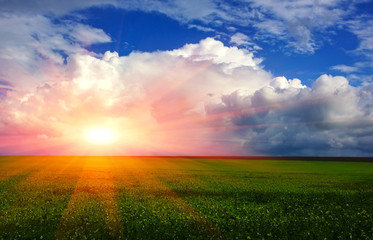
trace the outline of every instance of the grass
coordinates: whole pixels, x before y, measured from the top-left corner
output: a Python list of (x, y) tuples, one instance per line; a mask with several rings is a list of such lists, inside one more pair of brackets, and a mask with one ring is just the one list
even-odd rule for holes
[(365, 162), (343, 162), (223, 159), (201, 158), (94, 157), (35, 157), (0, 157), (0, 239), (373, 239), (373, 163)]

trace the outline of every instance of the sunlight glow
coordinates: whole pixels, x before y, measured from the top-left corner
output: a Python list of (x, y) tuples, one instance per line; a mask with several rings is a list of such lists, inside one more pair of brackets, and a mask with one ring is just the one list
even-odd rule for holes
[(114, 131), (110, 130), (112, 129), (100, 128), (93, 128), (95, 129), (91, 129), (86, 132), (85, 136), (87, 140), (93, 143), (102, 144), (110, 143), (114, 141), (116, 137)]

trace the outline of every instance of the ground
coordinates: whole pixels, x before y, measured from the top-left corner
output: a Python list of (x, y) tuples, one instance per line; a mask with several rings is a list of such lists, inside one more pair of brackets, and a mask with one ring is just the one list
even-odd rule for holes
[(27, 156), (21, 157), (9, 156), (0, 158), (0, 239), (352, 239), (373, 239), (373, 162), (355, 162), (287, 160), (196, 158), (130, 157), (53, 157)]

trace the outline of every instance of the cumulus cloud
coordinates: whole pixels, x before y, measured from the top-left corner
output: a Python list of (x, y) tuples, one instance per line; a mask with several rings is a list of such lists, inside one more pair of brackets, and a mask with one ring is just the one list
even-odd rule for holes
[[(274, 77), (260, 67), (260, 60), (247, 50), (224, 46), (220, 41), (208, 37), (197, 44), (187, 44), (179, 49), (149, 53), (134, 52), (127, 56), (120, 56), (115, 52), (107, 52), (102, 56), (95, 56), (86, 52), (70, 54), (65, 64), (55, 65), (62, 77), (56, 79), (51, 72), (49, 81), (42, 83), (34, 90), (22, 90), (6, 91), (0, 103), (0, 153), (7, 154), (96, 154), (131, 155), (135, 154), (186, 155), (371, 155), (373, 113), (373, 86), (369, 85), (360, 88), (351, 86), (346, 78), (328, 75), (320, 75), (311, 88), (302, 84), (301, 80), (282, 77)], [(100, 152), (103, 148), (87, 144), (83, 139), (84, 131), (96, 126), (112, 128), (118, 133), (117, 143), (106, 147), (107, 152)]]
[(232, 47), (230, 48), (224, 47), (223, 43), (215, 40), (211, 38), (207, 38), (198, 44), (188, 44), (181, 48), (170, 52), (173, 55), (178, 55), (187, 58), (192, 58), (197, 61), (211, 60), (214, 64), (222, 64), (225, 72), (230, 72), (238, 67), (242, 66), (254, 69), (255, 70), (260, 69), (259, 65), (263, 59), (255, 58), (253, 57), (253, 53), (236, 47)]
[(269, 85), (257, 90), (254, 94), (238, 97), (234, 95), (227, 95), (229, 104), (222, 103), (208, 107), (210, 112), (230, 112), (233, 105), (240, 113), (229, 118), (229, 125), (242, 139), (246, 139), (244, 146), (248, 154), (257, 153), (276, 155), (320, 155), (369, 155), (373, 152), (364, 145), (373, 138), (367, 137), (373, 132), (372, 105), (368, 102), (372, 95), (372, 87), (356, 88), (351, 86), (345, 77), (335, 77), (328, 75), (322, 75), (315, 82), (311, 88), (304, 86), (298, 79), (288, 80), (283, 77), (273, 79)]
[[(228, 146), (214, 147), (215, 142), (211, 140), (212, 132), (205, 120), (205, 102), (219, 102), (222, 95), (237, 91), (252, 92), (269, 82), (270, 75), (259, 67), (252, 54), (234, 47), (230, 48), (215, 40), (208, 38), (197, 44), (191, 44), (172, 51), (149, 53), (134, 53), (120, 58), (117, 53), (106, 52), (101, 58), (84, 53), (73, 54), (68, 57), (66, 65), (56, 66), (63, 75), (60, 79), (52, 79), (35, 90), (23, 91), (14, 91), (6, 95), (5, 100), (0, 103), (2, 111), (0, 129), (1, 135), (17, 137), (24, 139), (38, 138), (38, 142), (45, 142), (46, 150), (52, 144), (69, 146), (82, 140), (80, 137), (87, 128), (104, 125), (112, 127), (123, 135), (117, 149), (111, 149), (110, 154), (225, 154), (231, 151)], [(98, 154), (92, 149), (87, 153), (82, 146), (78, 149), (70, 148), (67, 153), (76, 154)], [(12, 151), (11, 146), (2, 147), (2, 152)], [(15, 149), (20, 146), (17, 142)]]

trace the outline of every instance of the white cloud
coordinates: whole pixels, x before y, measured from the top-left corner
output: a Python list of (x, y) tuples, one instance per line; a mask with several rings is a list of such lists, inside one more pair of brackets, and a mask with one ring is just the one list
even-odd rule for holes
[[(27, 86), (33, 85), (46, 80), (43, 75), (43, 72), (56, 70), (51, 65), (60, 65), (64, 63), (66, 55), (77, 53), (85, 53), (89, 52), (83, 47), (90, 44), (110, 42), (110, 37), (101, 30), (88, 26), (72, 22), (63, 22), (59, 24), (53, 23), (52, 20), (44, 16), (38, 15), (33, 16), (12, 14), (0, 14), (0, 71), (5, 79), (11, 80), (14, 85), (19, 87), (23, 84)], [(38, 73), (38, 69), (44, 70)]]
[(208, 39), (203, 40), (198, 44), (186, 44), (183, 48), (169, 52), (173, 55), (177, 55), (182, 56), (188, 58), (192, 58), (197, 61), (203, 61), (210, 60), (216, 64), (223, 64), (225, 72), (230, 72), (236, 68), (243, 66), (251, 68), (255, 70), (259, 69), (259, 65), (262, 60), (258, 58), (254, 58), (253, 53), (247, 51), (243, 49), (239, 49), (236, 47), (224, 47), (223, 43), (215, 40), (211, 38), (206, 38)]
[(369, 19), (372, 17), (369, 17), (365, 16), (352, 21), (348, 21), (348, 25), (352, 32), (358, 36), (360, 40), (360, 43), (359, 50), (373, 50), (373, 19)]
[(361, 61), (356, 63), (355, 66), (360, 70), (365, 68), (372, 69), (373, 67), (373, 26), (372, 28), (373, 21), (372, 16), (363, 15), (358, 17), (354, 20), (346, 21), (345, 26), (346, 24), (347, 28), (357, 36), (360, 42), (358, 48), (352, 51), (356, 55), (365, 57), (365, 59)]
[(325, 36), (325, 31), (329, 28), (339, 24), (344, 17), (350, 13), (352, 4), (344, 1), (314, 1), (310, 0), (296, 1), (283, 1), (267, 0), (263, 1), (259, 1), (253, 1), (254, 6), (260, 9), (268, 16), (257, 22), (256, 25), (263, 34), (269, 33), (287, 40), (292, 48), (299, 52), (312, 53), (319, 47), (314, 33), (321, 33)]
[(72, 29), (70, 34), (73, 39), (77, 42), (87, 46), (92, 44), (109, 42), (111, 40), (109, 36), (101, 29), (93, 28), (89, 26), (80, 24), (73, 24), (75, 25), (71, 26)]
[(243, 45), (250, 44), (250, 39), (247, 35), (240, 33), (236, 33), (231, 37), (230, 42), (231, 43), (238, 45)]
[(192, 28), (205, 32), (215, 32), (215, 30), (213, 28), (207, 27), (202, 26), (194, 24), (190, 24), (189, 23), (188, 28)]
[[(54, 1), (30, 0), (26, 2), (20, 0), (10, 1), (2, 2), (2, 12), (15, 12), (34, 15), (50, 13), (60, 15), (68, 14), (75, 10), (83, 9), (88, 7), (110, 5), (120, 8), (150, 12), (155, 11), (162, 13), (182, 23), (194, 28), (204, 31), (210, 31), (221, 27), (225, 27), (229, 30), (238, 27), (254, 26), (256, 29), (255, 39), (267, 39), (284, 41), (290, 50), (296, 51), (302, 53), (312, 53), (321, 46), (326, 36), (330, 33), (330, 29), (336, 26), (341, 26), (348, 25), (348, 22), (344, 21), (347, 16), (354, 11), (355, 1), (335, 0), (337, 1), (322, 1), (308, 0), (296, 1), (288, 0), (284, 1), (268, 0), (239, 1), (233, 4), (228, 1), (215, 1), (211, 0), (187, 1), (180, 0), (174, 1), (143, 1), (139, 0), (123, 1), (116, 0), (72, 1)], [(361, 47), (369, 47), (369, 37), (361, 36), (373, 31), (360, 31), (358, 27), (352, 27), (351, 31), (363, 39)]]
[[(312, 53), (321, 46), (324, 37), (328, 35), (328, 31), (338, 25), (343, 25), (344, 18), (350, 14), (354, 9), (354, 2), (343, 1), (316, 1), (310, 0), (294, 1), (290, 0), (282, 1), (270, 0), (238, 1), (235, 6), (229, 2), (220, 1), (218, 2), (208, 0), (204, 1), (191, 2), (179, 1), (173, 3), (165, 2), (161, 4), (158, 2), (150, 7), (145, 8), (149, 11), (154, 10), (159, 11), (167, 15), (184, 23), (192, 22), (196, 20), (200, 21), (210, 28), (214, 27), (214, 23), (221, 27), (223, 24), (234, 25), (242, 27), (251, 26), (255, 26), (257, 31), (255, 35), (255, 39), (268, 39), (285, 41), (291, 50), (302, 53)], [(232, 26), (227, 26), (227, 30), (232, 29)], [(319, 35), (323, 36), (321, 39)], [(126, 8), (127, 6), (121, 5)]]
[(13, 0), (11, 1), (1, 1), (1, 11), (11, 13), (17, 12), (18, 13), (30, 15), (41, 15), (50, 13), (59, 15), (63, 15), (67, 14), (72, 11), (79, 9), (87, 8), (93, 6), (101, 6), (107, 4), (114, 4), (118, 1), (114, 0), (82, 0), (78, 1), (72, 0), (66, 0), (62, 1), (56, 0), (47, 0), (49, 1), (41, 0), (31, 0), (27, 1), (19, 0)]
[(259, 50), (261, 50), (263, 49), (251, 41), (251, 40), (247, 35), (237, 32), (239, 33), (236, 33), (232, 36), (231, 37), (229, 43), (230, 43), (236, 46), (243, 47), (250, 51), (250, 52), (254, 52), (254, 53)]
[(270, 34), (274, 36), (279, 37), (282, 39), (284, 39), (286, 32), (286, 26), (281, 21), (275, 20), (268, 20), (256, 23), (255, 22), (255, 26), (261, 34), (260, 35)]
[(336, 65), (331, 67), (332, 70), (337, 70), (342, 72), (349, 73), (358, 71), (358, 68), (357, 67), (344, 65), (343, 64), (341, 65)]

